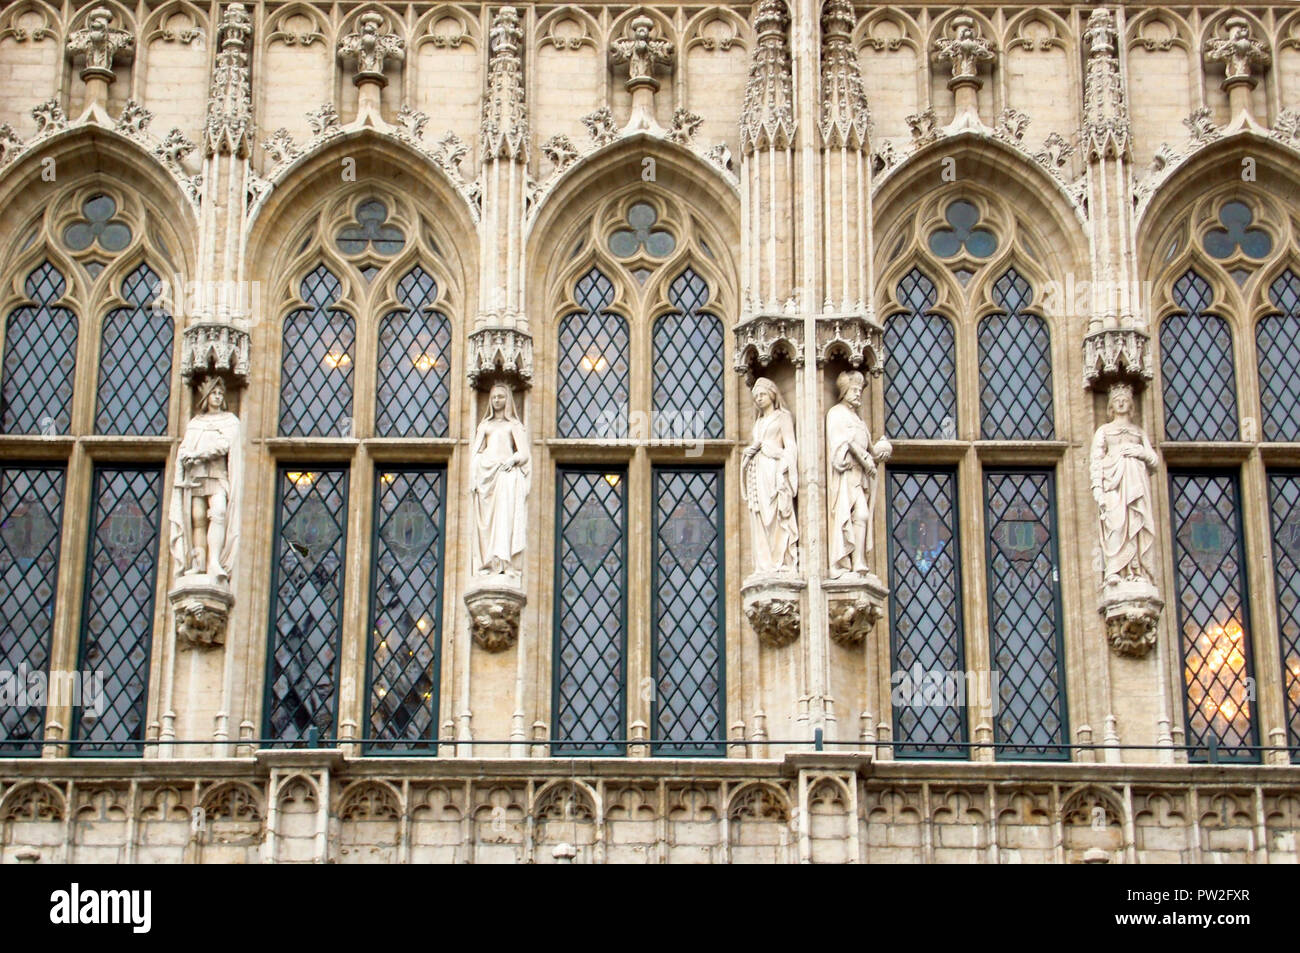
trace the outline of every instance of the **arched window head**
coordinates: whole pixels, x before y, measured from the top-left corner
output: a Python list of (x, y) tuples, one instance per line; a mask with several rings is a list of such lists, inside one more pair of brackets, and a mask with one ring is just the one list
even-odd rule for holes
[(1288, 269), (1271, 283), (1268, 296), (1271, 304), (1279, 313), (1262, 317), (1256, 328), (1257, 357), (1261, 396), (1261, 410), (1263, 438), (1270, 441), (1300, 441), (1300, 277)]
[(440, 294), (435, 279), (417, 265), (397, 282), (396, 296), (403, 306), (388, 313), (380, 322), (376, 414), (376, 435), (390, 437), (442, 437), (448, 434), (449, 388), (449, 362), (451, 347), (451, 327), (447, 316), (432, 307)]
[(70, 430), (78, 319), (72, 311), (57, 304), (67, 289), (66, 279), (48, 260), (29, 273), (24, 285), (25, 293), (31, 302), (10, 312), (5, 326), (3, 381), (3, 432), (7, 434), (67, 434)]
[(1210, 283), (1190, 269), (1174, 283), (1172, 293), (1173, 302), (1183, 313), (1168, 316), (1161, 325), (1160, 340), (1166, 440), (1236, 440), (1239, 436), (1232, 340), (1228, 324), (1222, 318), (1205, 313), (1213, 301)]
[(128, 305), (111, 311), (106, 315), (101, 332), (101, 349), (95, 431), (100, 434), (163, 435), (167, 432), (173, 341), (173, 319), (159, 300), (160, 279), (148, 265), (141, 264), (128, 274), (122, 282), (120, 293)]
[(911, 269), (897, 285), (897, 301), (907, 309), (890, 317), (885, 324), (884, 340), (886, 353), (885, 378), (886, 434), (896, 438), (955, 439), (957, 414), (953, 327), (947, 319), (931, 311), (938, 296), (934, 283), (918, 269)]
[(979, 324), (979, 359), (982, 438), (1008, 440), (1054, 438), (1050, 337), (1046, 322), (1036, 315), (1024, 313), (1033, 296), (1029, 283), (1013, 268), (1004, 273), (994, 284), (993, 299), (1002, 312), (985, 316)]
[(342, 286), (335, 274), (322, 264), (311, 271), (301, 283), (300, 296), (307, 306), (293, 311), (285, 318), (283, 331), (280, 418), (279, 431), (282, 436), (353, 436), (353, 368), (355, 353), (355, 324), (352, 315), (334, 306), (342, 295)]
[(676, 311), (659, 316), (654, 325), (653, 388), (654, 436), (660, 438), (678, 437), (721, 438), (725, 435), (723, 396), (723, 349), (724, 331), (722, 321), (707, 310), (709, 291), (706, 281), (691, 268), (687, 268), (670, 285), (668, 296)]
[(629, 328), (626, 318), (606, 310), (614, 298), (614, 286), (598, 268), (593, 268), (577, 281), (573, 296), (580, 310), (567, 315), (560, 323), (557, 395), (557, 435), (561, 437), (593, 438), (626, 436), (629, 405)]

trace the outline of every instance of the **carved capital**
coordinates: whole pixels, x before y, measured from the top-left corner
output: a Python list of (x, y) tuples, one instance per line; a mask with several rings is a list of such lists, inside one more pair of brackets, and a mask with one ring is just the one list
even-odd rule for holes
[(829, 359), (838, 358), (845, 360), (853, 367), (878, 377), (882, 373), (885, 354), (883, 339), (883, 328), (873, 320), (861, 314), (833, 314), (817, 316), (816, 321), (817, 363), (819, 367), (824, 366)]
[(746, 580), (742, 588), (742, 599), (745, 615), (763, 645), (776, 648), (788, 645), (797, 640), (800, 630), (800, 597), (806, 583), (799, 575), (782, 573), (755, 573)]
[(521, 589), (512, 585), (495, 582), (485, 583), (475, 583), (466, 591), (465, 598), (472, 638), (477, 645), (491, 653), (502, 652), (517, 643), (519, 637), (521, 612), (527, 600)]
[(802, 320), (798, 318), (784, 315), (758, 314), (735, 326), (735, 352), (734, 369), (739, 373), (745, 373), (749, 382), (779, 357), (783, 357), (799, 368), (804, 364)]
[(484, 327), (471, 333), (469, 340), (469, 352), (467, 364), (467, 376), (472, 387), (486, 389), (497, 380), (505, 379), (516, 388), (531, 386), (533, 371), (533, 348), (531, 336), (512, 327)]
[(181, 377), (188, 384), (205, 375), (214, 372), (224, 374), (242, 387), (248, 383), (250, 339), (248, 332), (226, 323), (213, 321), (192, 323), (183, 330)]
[(1103, 390), (1113, 383), (1125, 382), (1139, 389), (1153, 378), (1152, 356), (1149, 337), (1145, 332), (1130, 328), (1102, 330), (1084, 338), (1084, 388), (1091, 390)]

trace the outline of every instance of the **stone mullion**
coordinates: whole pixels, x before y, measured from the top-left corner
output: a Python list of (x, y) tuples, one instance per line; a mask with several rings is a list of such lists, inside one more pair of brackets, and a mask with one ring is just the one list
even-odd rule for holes
[[(967, 670), (979, 673), (989, 673), (989, 683), (992, 688), (993, 661), (991, 656), (989, 595), (987, 553), (987, 528), (985, 524), (983, 467), (975, 447), (967, 447), (958, 466), (958, 505), (961, 516), (958, 534), (962, 555), (963, 600), (962, 605)], [(992, 707), (994, 692), (978, 693), (975, 705), (967, 695), (968, 734), (971, 741), (988, 742), (994, 741), (993, 724), (996, 714)], [(972, 749), (972, 761), (994, 761), (997, 755), (991, 748)]]

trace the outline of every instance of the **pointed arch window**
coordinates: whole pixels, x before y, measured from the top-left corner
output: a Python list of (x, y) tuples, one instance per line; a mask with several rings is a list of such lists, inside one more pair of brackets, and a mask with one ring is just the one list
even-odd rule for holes
[(557, 436), (574, 438), (621, 437), (626, 435), (629, 406), (629, 325), (624, 317), (606, 310), (614, 298), (614, 285), (599, 269), (593, 268), (577, 282), (574, 298), (582, 310), (567, 315), (560, 324), (557, 394)]
[(1182, 313), (1170, 315), (1161, 325), (1160, 340), (1166, 440), (1236, 440), (1239, 436), (1232, 340), (1229, 326), (1224, 319), (1206, 312), (1213, 300), (1210, 284), (1194, 271), (1189, 270), (1173, 285), (1173, 301)]
[(885, 374), (886, 431), (892, 438), (955, 439), (957, 414), (953, 326), (945, 317), (931, 312), (938, 295), (934, 283), (918, 269), (911, 269), (898, 284), (897, 299), (908, 309), (889, 318), (886, 324), (884, 337), (887, 356)]
[(1013, 267), (994, 284), (993, 297), (1001, 312), (985, 316), (979, 323), (979, 359), (982, 438), (1006, 440), (1052, 439), (1054, 434), (1050, 337), (1046, 322), (1039, 316), (1024, 312), (1034, 297), (1028, 283)]
[(355, 343), (355, 321), (349, 313), (334, 306), (341, 296), (342, 287), (338, 278), (322, 263), (309, 274), (301, 284), (300, 295), (306, 306), (290, 313), (284, 321), (279, 432), (283, 436), (352, 436), (353, 370)]
[(670, 284), (669, 299), (676, 310), (658, 317), (654, 326), (653, 391), (654, 437), (692, 437), (720, 439), (724, 436), (723, 377), (723, 349), (724, 331), (722, 321), (706, 309), (709, 299), (708, 284), (694, 269), (688, 268)]
[(1257, 355), (1261, 397), (1261, 414), (1263, 438), (1270, 441), (1300, 441), (1300, 277), (1288, 269), (1273, 282), (1269, 290), (1269, 300), (1279, 313), (1262, 317), (1256, 328)]
[(139, 435), (163, 435), (167, 433), (173, 342), (173, 321), (171, 315), (156, 302), (159, 278), (147, 265), (141, 264), (122, 281), (121, 296), (129, 306), (112, 310), (106, 315), (101, 334), (101, 350), (95, 432), (102, 434)]
[(20, 306), (10, 313), (5, 329), (3, 377), (3, 432), (9, 434), (66, 434), (70, 431), (78, 320), (74, 312), (57, 304), (66, 291), (66, 280), (54, 265), (47, 260), (31, 272), (25, 281), (25, 292), (32, 304)]
[(445, 437), (449, 427), (449, 362), (451, 346), (451, 328), (448, 316), (432, 307), (440, 292), (434, 278), (417, 265), (397, 283), (397, 297), (403, 306), (386, 314), (379, 327), (379, 349), (376, 403), (376, 435), (388, 437)]

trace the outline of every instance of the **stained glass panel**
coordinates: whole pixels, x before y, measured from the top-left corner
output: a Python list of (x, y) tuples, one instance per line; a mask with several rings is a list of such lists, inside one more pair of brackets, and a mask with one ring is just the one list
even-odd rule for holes
[(92, 532), (86, 575), (78, 670), (84, 679), (89, 672), (102, 679), (103, 692), (97, 704), (76, 706), (73, 719), (73, 738), (93, 742), (74, 747), (74, 754), (141, 754), (144, 735), (157, 565), (161, 536), (163, 473), (161, 468), (136, 469), (100, 467), (94, 470)]
[(619, 315), (604, 310), (613, 301), (614, 287), (598, 269), (592, 269), (576, 284), (575, 299), (583, 310), (569, 315), (562, 320), (558, 334), (559, 350), (557, 389), (557, 436), (577, 438), (612, 438), (627, 436), (629, 389), (629, 333), (627, 321)]
[(367, 744), (367, 752), (436, 754), (436, 746), (422, 743), (437, 738), (438, 685), (442, 600), (443, 518), (446, 471), (438, 470), (381, 470), (377, 473), (371, 593), (371, 624), (369, 637), (367, 738), (383, 740)]
[(1272, 305), (1282, 313), (1263, 317), (1256, 328), (1257, 354), (1260, 383), (1263, 439), (1273, 441), (1300, 441), (1300, 277), (1288, 269), (1272, 283), (1269, 294)]
[(723, 473), (721, 469), (656, 468), (654, 472), (654, 515), (652, 569), (653, 737), (665, 741), (653, 746), (653, 754), (684, 756), (724, 755), (724, 744), (700, 744), (699, 740), (725, 737), (725, 647), (722, 508)]
[(281, 382), (280, 431), (281, 436), (352, 436), (353, 371), (355, 328), (352, 316), (331, 306), (341, 295), (341, 283), (323, 264), (312, 271), (302, 283), (300, 295), (310, 306), (290, 313), (284, 320)]
[(44, 262), (26, 278), (25, 293), (36, 304), (20, 306), (10, 313), (5, 331), (3, 379), (3, 432), (9, 434), (67, 434), (70, 428), (78, 321), (73, 311), (54, 305), (65, 293), (66, 279), (48, 262)]
[(967, 758), (966, 692), (970, 689), (965, 679), (956, 477), (953, 472), (891, 469), (887, 472), (890, 504), (889, 519), (890, 604), (892, 669), (891, 680), (896, 741), (915, 743), (896, 746), (897, 758)]
[(1213, 739), (1220, 760), (1256, 762), (1258, 755), (1242, 747), (1257, 744), (1253, 716), (1254, 686), (1246, 600), (1244, 555), (1241, 546), (1238, 484), (1234, 474), (1170, 473), (1177, 617), (1181, 639), (1185, 692), (1186, 735), (1190, 761), (1208, 761), (1208, 746)]
[(449, 361), (451, 349), (451, 326), (445, 314), (431, 308), (439, 292), (433, 277), (417, 266), (406, 274), (397, 285), (397, 296), (405, 308), (388, 313), (380, 324), (376, 416), (376, 434), (388, 437), (444, 437), (448, 433), (449, 383)]
[(658, 317), (654, 326), (653, 401), (654, 416), (653, 437), (661, 439), (693, 437), (719, 439), (724, 436), (723, 383), (723, 323), (706, 309), (710, 292), (703, 278), (688, 267), (670, 286), (669, 299), (678, 311)]
[(173, 323), (171, 315), (155, 302), (159, 281), (158, 276), (146, 265), (142, 264), (129, 274), (122, 283), (121, 295), (131, 306), (113, 310), (106, 315), (102, 330), (96, 422), (96, 434), (165, 435), (167, 431), (173, 344)]
[(1040, 317), (1022, 312), (1033, 300), (1030, 285), (1012, 268), (994, 283), (993, 300), (1005, 312), (986, 316), (979, 323), (981, 418), (981, 436), (985, 439), (1017, 440), (1052, 439), (1054, 434), (1050, 339), (1046, 322)]
[(322, 738), (334, 736), (343, 607), (348, 473), (347, 469), (291, 470), (280, 468), (277, 485), (278, 510), (271, 583), (272, 609), (265, 709), (265, 737), (302, 742), (314, 726)]
[(1067, 726), (1054, 509), (1054, 478), (1049, 471), (986, 471), (985, 476), (989, 614), (992, 668), (998, 686), (994, 701), (994, 741), (1011, 745), (997, 750), (999, 758), (1048, 760), (1068, 758), (1068, 751), (1049, 746), (1069, 743)]
[(1273, 541), (1273, 565), (1276, 590), (1283, 687), (1288, 743), (1292, 749), (1292, 759), (1300, 754), (1300, 473), (1274, 473), (1269, 475), (1270, 498)]
[[(27, 673), (47, 672), (52, 646), (58, 573), (64, 477), (63, 468), (14, 466), (0, 470), (0, 671), (0, 679), (12, 679), (11, 689), (19, 689), (27, 684)], [(41, 748), (35, 745), (6, 744), (4, 739), (12, 741), (42, 740), (44, 731), (45, 705), (9, 703), (0, 708), (0, 756), (40, 756)]]
[(945, 317), (930, 312), (936, 299), (936, 290), (931, 280), (913, 268), (898, 285), (898, 300), (906, 304), (909, 310), (888, 318), (883, 335), (886, 353), (885, 379), (886, 432), (890, 437), (900, 438), (956, 439), (956, 407), (954, 335), (951, 323)]
[(614, 469), (602, 471), (560, 469), (557, 474), (557, 507), (554, 686), (553, 709), (556, 739), (565, 739), (552, 746), (553, 755), (623, 754), (625, 747), (617, 741), (625, 736), (626, 676), (624, 664), (626, 613), (626, 471)]
[(1160, 340), (1166, 440), (1235, 440), (1239, 438), (1231, 332), (1225, 320), (1203, 313), (1213, 300), (1209, 284), (1194, 272), (1189, 271), (1176, 281), (1173, 290), (1174, 303), (1185, 312), (1169, 316), (1161, 325)]

